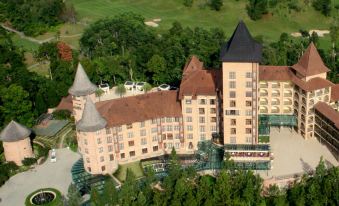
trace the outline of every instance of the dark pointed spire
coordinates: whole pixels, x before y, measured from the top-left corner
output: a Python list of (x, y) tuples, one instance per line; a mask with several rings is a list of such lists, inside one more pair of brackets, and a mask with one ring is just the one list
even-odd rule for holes
[(26, 127), (20, 124), (13, 120), (1, 131), (0, 136), (0, 140), (4, 141), (5, 142), (12, 142), (21, 140), (26, 138), (31, 134), (31, 130), (30, 130)]
[(93, 93), (97, 90), (97, 86), (92, 83), (89, 79), (81, 64), (79, 62), (78, 66), (74, 81), (72, 87), (69, 89), (69, 93), (74, 96), (85, 96)]
[(79, 131), (88, 132), (94, 132), (99, 130), (105, 128), (107, 124), (106, 120), (102, 117), (96, 108), (94, 103), (92, 101), (89, 96), (87, 96), (86, 101), (83, 112), (82, 117), (76, 125), (76, 126)]
[(222, 47), (220, 57), (221, 61), (226, 62), (255, 62), (259, 63), (261, 61), (262, 53), (262, 46), (253, 39), (246, 26), (244, 22), (240, 21), (237, 26), (232, 36), (228, 42)]

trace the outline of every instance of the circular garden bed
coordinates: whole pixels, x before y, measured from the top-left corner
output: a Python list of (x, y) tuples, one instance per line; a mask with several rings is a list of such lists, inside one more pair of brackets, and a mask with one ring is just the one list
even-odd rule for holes
[(25, 203), (26, 206), (35, 206), (39, 205), (44, 206), (57, 206), (62, 205), (62, 201), (61, 194), (58, 190), (51, 188), (41, 188), (43, 189), (39, 189), (33, 192), (26, 198)]

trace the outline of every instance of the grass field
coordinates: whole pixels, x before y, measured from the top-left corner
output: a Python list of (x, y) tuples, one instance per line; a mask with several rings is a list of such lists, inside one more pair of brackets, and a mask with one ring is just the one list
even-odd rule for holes
[(206, 2), (206, 0), (196, 0), (192, 8), (183, 7), (182, 0), (90, 0), (67, 0), (73, 3), (80, 19), (80, 21), (89, 23), (104, 17), (111, 17), (117, 14), (125, 12), (133, 12), (143, 15), (148, 21), (157, 18), (161, 19), (158, 29), (163, 30), (168, 29), (174, 21), (179, 21), (182, 25), (187, 26), (194, 27), (198, 26), (206, 28), (211, 28), (215, 27), (222, 28), (228, 36), (232, 33), (238, 21), (241, 19), (245, 21), (253, 35), (263, 35), (266, 41), (270, 41), (277, 40), (282, 32), (288, 32), (286, 33), (296, 32), (300, 29), (310, 30), (311, 29), (328, 29), (332, 19), (325, 17), (314, 10), (311, 6), (303, 7), (301, 12), (289, 12), (287, 8), (282, 8), (272, 16), (267, 16), (260, 20), (255, 22), (250, 20), (246, 12), (246, 8), (247, 0), (224, 0), (224, 5), (221, 11), (217, 12), (211, 10), (207, 7), (202, 8), (202, 2)]
[(121, 181), (124, 181), (126, 177), (126, 173), (128, 168), (132, 170), (136, 177), (137, 178), (142, 177), (144, 175), (141, 167), (140, 166), (140, 161), (138, 161), (136, 162), (129, 163), (127, 164), (119, 165), (120, 168), (119, 169), (116, 174), (114, 174), (116, 178), (117, 178)]

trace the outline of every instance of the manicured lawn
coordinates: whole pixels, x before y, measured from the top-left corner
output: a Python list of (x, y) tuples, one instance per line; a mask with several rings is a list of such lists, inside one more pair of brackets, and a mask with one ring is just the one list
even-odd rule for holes
[(129, 163), (127, 164), (119, 165), (119, 170), (113, 175), (116, 177), (121, 181), (124, 181), (126, 177), (126, 172), (128, 168), (131, 169), (137, 178), (140, 177), (142, 177), (144, 175), (141, 167), (140, 166), (140, 161), (135, 162)]
[(15, 34), (13, 34), (12, 39), (13, 42), (15, 46), (20, 47), (26, 50), (27, 51), (34, 51), (38, 49), (39, 45), (40, 44), (36, 43), (30, 41), (26, 39), (21, 38), (19, 35)]
[(293, 12), (289, 12), (287, 8), (281, 8), (279, 12), (275, 12), (273, 16), (265, 17), (261, 20), (255, 22), (249, 19), (246, 12), (246, 8), (247, 0), (225, 0), (222, 10), (218, 12), (210, 10), (208, 7), (201, 8), (202, 2), (207, 2), (204, 0), (196, 0), (192, 8), (183, 7), (182, 0), (103, 0), (70, 0), (74, 5), (77, 12), (82, 22), (91, 22), (104, 17), (110, 17), (123, 12), (134, 12), (143, 15), (148, 21), (157, 18), (161, 19), (158, 29), (163, 30), (168, 29), (174, 21), (179, 21), (182, 25), (187, 26), (194, 27), (198, 26), (206, 28), (212, 28), (214, 27), (223, 28), (227, 35), (230, 36), (240, 18), (244, 20), (254, 35), (263, 35), (267, 41), (277, 40), (282, 32), (290, 33), (299, 31), (299, 29), (328, 29), (332, 19), (325, 17), (315, 10), (310, 6), (302, 8), (302, 11), (298, 13)]

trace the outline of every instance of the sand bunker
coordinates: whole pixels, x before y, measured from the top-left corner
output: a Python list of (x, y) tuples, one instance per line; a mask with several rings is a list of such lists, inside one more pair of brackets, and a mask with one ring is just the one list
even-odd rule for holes
[[(320, 37), (322, 37), (326, 34), (328, 34), (331, 32), (328, 30), (321, 30), (313, 29), (309, 31), (309, 35), (312, 35), (313, 32), (318, 33), (316, 34)], [(302, 36), (300, 32), (294, 32), (290, 34), (291, 36), (296, 37), (300, 37)]]

